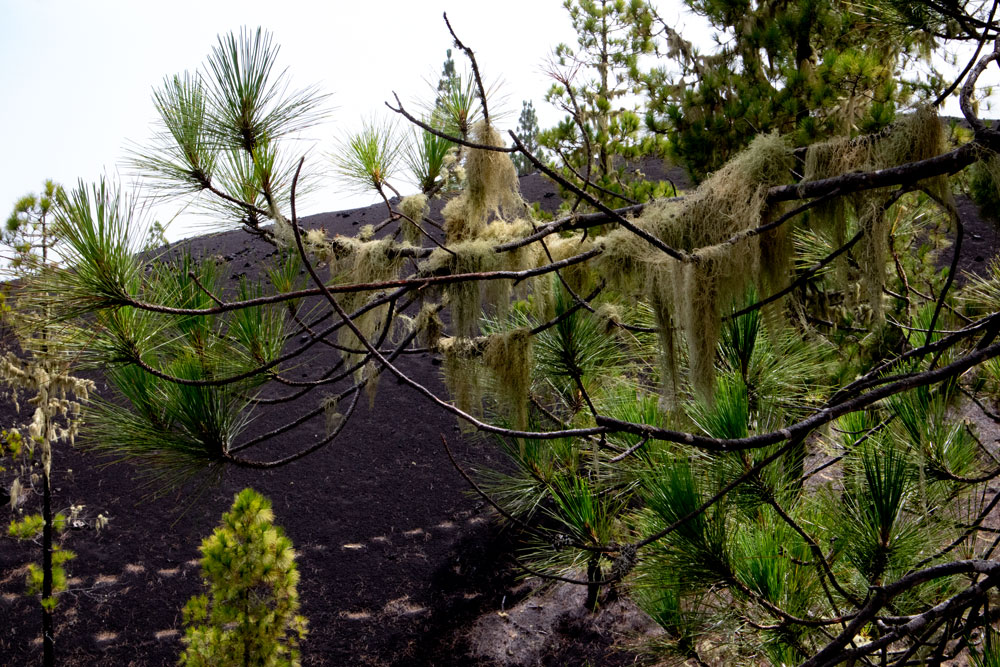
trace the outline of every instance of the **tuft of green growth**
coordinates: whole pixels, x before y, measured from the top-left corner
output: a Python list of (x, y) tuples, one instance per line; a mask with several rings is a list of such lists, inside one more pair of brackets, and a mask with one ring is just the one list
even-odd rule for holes
[[(26, 594), (32, 597), (39, 596), (39, 601), (45, 612), (51, 614), (57, 604), (58, 596), (67, 590), (67, 574), (63, 564), (77, 556), (74, 552), (63, 548), (58, 544), (53, 544), (50, 549), (48, 567), (48, 584), (46, 584), (46, 570), (44, 560), (42, 566), (34, 562), (28, 564), (28, 571), (26, 577)], [(8, 527), (8, 536), (21, 541), (39, 541), (46, 529), (46, 521), (41, 514), (31, 514), (11, 521)], [(60, 513), (50, 518), (50, 529), (62, 534), (66, 527), (66, 516)]]
[(498, 396), (502, 404), (502, 408), (513, 420), (518, 429), (526, 430), (528, 426), (528, 401), (531, 384), (532, 358), (532, 337), (529, 329), (519, 328), (508, 332), (493, 334), (487, 340), (483, 354), (483, 362), (497, 380)]
[(554, 314), (560, 320), (554, 325), (536, 335), (534, 351), (538, 370), (569, 403), (575, 403), (580, 399), (579, 384), (591, 392), (608, 383), (625, 360), (625, 351), (617, 338), (607, 332), (605, 322), (583, 309), (573, 310), (575, 302), (562, 286), (554, 286)]
[(843, 510), (845, 515), (846, 537), (844, 555), (870, 585), (880, 585), (885, 575), (893, 570), (897, 576), (915, 563), (915, 544), (920, 534), (913, 530), (919, 515), (907, 510), (915, 507), (916, 474), (899, 447), (891, 443), (860, 447), (856, 457), (854, 475), (847, 479)]
[[(450, 135), (468, 139), (471, 131), (483, 118), (483, 109), (474, 77), (468, 71), (456, 73), (449, 48), (448, 53), (437, 88), (437, 94), (430, 112), (432, 122)], [(492, 86), (487, 91), (487, 100), (491, 97), (496, 86)]]
[(220, 158), (212, 132), (211, 105), (205, 83), (201, 77), (189, 72), (165, 77), (161, 86), (153, 90), (153, 99), (159, 118), (159, 127), (155, 137), (156, 150), (132, 152), (130, 164), (146, 173), (149, 184), (165, 195), (180, 195), (199, 192), (211, 182), (218, 169)]
[[(456, 148), (453, 143), (422, 128), (415, 128), (413, 138), (404, 146), (402, 158), (422, 193), (429, 194), (454, 185), (456, 175), (453, 170), (456, 159)], [(427, 120), (433, 123), (436, 119), (432, 118)]]
[(365, 121), (360, 131), (343, 139), (339, 153), (333, 158), (336, 172), (347, 184), (362, 192), (367, 192), (373, 189), (382, 195), (390, 179), (394, 176), (402, 155), (402, 143), (397, 135), (394, 123), (388, 121), (381, 123), (374, 121)]
[(429, 214), (428, 197), (424, 194), (415, 194), (402, 199), (399, 206), (400, 211), (404, 217), (400, 222), (404, 240), (412, 245), (420, 245), (422, 235), (418, 224)]
[(270, 501), (252, 489), (247, 488), (236, 495), (231, 510), (223, 515), (221, 525), (201, 544), (203, 577), (209, 586), (209, 595), (199, 595), (190, 599), (184, 609), (185, 634), (182, 640), (185, 647), (178, 664), (195, 667), (221, 665), (296, 666), (300, 664), (298, 644), (306, 634), (307, 619), (298, 614), (299, 600), (297, 589), (299, 578), (292, 544), (280, 527), (273, 525), (274, 516)]

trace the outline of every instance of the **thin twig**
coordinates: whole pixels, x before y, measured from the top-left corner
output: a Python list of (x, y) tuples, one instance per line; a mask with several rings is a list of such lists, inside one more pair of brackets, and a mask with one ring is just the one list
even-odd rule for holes
[(203, 285), (193, 270), (188, 272), (188, 277), (192, 279), (198, 287), (218, 305), (223, 306), (226, 304)]
[[(935, 107), (940, 106), (958, 87), (968, 74), (975, 64), (988, 38), (988, 29), (983, 29), (975, 51), (965, 67), (949, 87), (938, 96), (932, 103)], [(986, 26), (990, 26), (993, 22), (994, 17), (998, 6), (998, 1), (994, 0), (989, 16), (986, 22)]]
[(391, 110), (404, 116), (407, 120), (428, 132), (438, 137), (459, 145), (480, 150), (484, 150), (505, 153), (513, 153), (519, 150), (515, 147), (494, 146), (485, 144), (481, 144), (469, 141), (460, 137), (456, 137), (441, 131), (413, 116), (404, 108), (397, 94), (393, 93), (398, 106), (394, 107), (386, 101), (385, 105)]
[(650, 437), (647, 435), (642, 437), (638, 443), (625, 451), (609, 460), (610, 463), (615, 463), (623, 460), (637, 451), (645, 445), (649, 441)]
[(481, 77), (477, 62), (474, 54), (472, 50), (461, 42), (453, 29), (445, 11), (443, 17), (449, 31), (454, 40), (455, 45), (463, 51), (470, 60), (474, 76), (477, 86), (481, 102), (484, 121), (488, 126), (490, 123), (489, 114), (487, 106), (487, 95)]

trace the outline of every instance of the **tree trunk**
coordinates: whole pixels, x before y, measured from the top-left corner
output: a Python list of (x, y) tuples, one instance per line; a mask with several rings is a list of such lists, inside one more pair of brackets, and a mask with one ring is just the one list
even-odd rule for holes
[(51, 607), (46, 603), (52, 596), (53, 579), (52, 566), (52, 547), (53, 519), (51, 509), (51, 488), (49, 471), (46, 466), (43, 472), (43, 546), (42, 568), (43, 572), (42, 589), (42, 624), (43, 646), (43, 667), (54, 667), (55, 663), (54, 654), (54, 625)]
[(599, 582), (601, 578), (601, 569), (599, 563), (599, 557), (595, 554), (588, 563), (587, 574), (588, 583), (587, 590), (587, 598), (585, 604), (586, 608), (592, 612), (596, 612), (598, 607), (598, 599), (600, 588)]

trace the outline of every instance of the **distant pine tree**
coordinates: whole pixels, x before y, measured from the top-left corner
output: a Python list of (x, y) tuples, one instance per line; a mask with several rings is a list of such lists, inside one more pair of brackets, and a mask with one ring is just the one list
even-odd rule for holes
[(548, 72), (555, 82), (546, 95), (547, 100), (569, 114), (555, 126), (539, 132), (538, 144), (563, 162), (562, 175), (574, 182), (589, 181), (589, 192), (612, 207), (665, 195), (666, 184), (648, 183), (627, 168), (627, 163), (638, 158), (664, 152), (661, 136), (643, 132), (643, 122), (636, 96), (641, 90), (640, 58), (653, 52), (653, 11), (648, 2), (637, 0), (626, 2), (568, 0), (564, 3), (577, 38), (575, 45), (559, 44), (554, 50)]
[[(516, 132), (524, 145), (532, 154), (537, 154), (539, 148), (538, 143), (539, 125), (532, 101), (522, 101), (522, 108)], [(523, 154), (514, 154), (512, 159), (517, 169), (518, 176), (522, 176), (530, 173), (535, 170), (532, 164)]]
[(446, 49), (446, 58), (442, 66), (442, 71), (436, 88), (437, 92), (437, 96), (435, 102), (435, 108), (439, 108), (443, 106), (444, 99), (455, 84), (459, 77), (456, 71), (451, 49)]

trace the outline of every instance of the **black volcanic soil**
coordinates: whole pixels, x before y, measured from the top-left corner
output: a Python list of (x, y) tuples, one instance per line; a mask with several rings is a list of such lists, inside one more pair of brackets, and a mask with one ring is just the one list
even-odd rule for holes
[[(59, 510), (82, 504), (81, 518), (110, 517), (110, 524), (98, 533), (91, 526), (66, 532), (64, 544), (78, 555), (67, 567), (71, 579), (56, 611), (58, 662), (67, 665), (174, 665), (180, 650), (181, 610), (186, 600), (201, 589), (197, 549), (240, 489), (250, 485), (273, 500), (276, 522), (284, 527), (298, 551), (302, 608), (311, 630), (302, 647), (304, 665), (490, 665), (498, 664), (631, 665), (637, 656), (621, 648), (631, 634), (646, 628), (625, 605), (612, 604), (596, 619), (584, 614), (572, 591), (551, 590), (517, 615), (510, 609), (529, 592), (503, 555), (510, 545), (488, 510), (451, 466), (440, 441), (444, 434), (460, 462), (471, 468), (504, 465), (493, 442), (464, 438), (452, 419), (386, 373), (372, 409), (364, 400), (342, 436), (316, 453), (283, 468), (267, 471), (230, 469), (201, 495), (183, 494), (151, 499), (129, 464), (113, 464), (61, 445), (54, 456), (55, 503)], [(41, 661), (38, 602), (23, 596), (25, 565), (37, 558), (38, 546), (2, 539), (0, 546), (0, 665), (36, 664)], [(230, 283), (243, 274), (256, 275), (272, 248), (237, 230), (188, 240), (171, 247), (171, 257), (187, 248), (196, 256), (217, 258)], [(963, 252), (962, 267), (982, 267), (996, 251), (997, 233), (965, 205), (967, 241)], [(354, 234), (360, 225), (380, 223), (385, 207), (378, 206), (308, 217), (305, 226), (324, 226), (330, 234)], [(263, 412), (247, 429), (250, 438), (316, 406), (316, 397)], [(415, 378), (443, 395), (438, 369), (429, 355), (409, 355), (400, 364)], [(534, 175), (521, 180), (525, 198), (553, 211), (560, 199), (551, 185)], [(293, 375), (312, 379), (336, 360), (336, 354), (316, 345)], [(278, 450), (321, 438), (324, 427), (320, 420), (297, 430), (278, 443)], [(22, 422), (8, 402), (0, 405), (0, 424)], [(683, 174), (670, 173), (684, 187)]]

